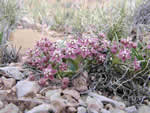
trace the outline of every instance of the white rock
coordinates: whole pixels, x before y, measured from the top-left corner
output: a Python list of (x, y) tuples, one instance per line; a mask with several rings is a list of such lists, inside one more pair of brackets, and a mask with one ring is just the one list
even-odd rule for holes
[(98, 112), (103, 108), (103, 104), (99, 101), (96, 100), (96, 99), (89, 96), (88, 95), (86, 102), (88, 106), (87, 110), (88, 108), (88, 112), (94, 112), (94, 113)]
[(45, 96), (51, 99), (52, 96), (60, 96), (61, 90), (59, 89), (55, 89), (57, 90), (48, 90), (45, 94)]
[(78, 107), (77, 112), (78, 113), (87, 113), (86, 110), (86, 108), (82, 107)]
[(16, 80), (13, 78), (8, 78), (8, 79), (4, 77), (2, 77), (2, 80), (5, 86), (5, 87), (10, 88), (11, 88), (16, 84)]
[(17, 97), (19, 98), (20, 97), (26, 96), (30, 94), (36, 94), (40, 89), (40, 87), (38, 83), (37, 82), (24, 80), (25, 81), (21, 81), (16, 84)]
[(19, 109), (16, 105), (12, 104), (8, 104), (7, 106), (6, 104), (6, 107), (0, 110), (0, 113), (19, 113)]
[(37, 106), (32, 109), (26, 113), (40, 113), (47, 112), (51, 110), (54, 111), (53, 105), (52, 107), (50, 104), (43, 104), (38, 106)]
[(2, 101), (0, 101), (0, 109), (3, 108), (4, 105)]
[(118, 109), (115, 109), (111, 110), (111, 113), (127, 113), (125, 111)]
[(106, 102), (110, 103), (114, 106), (119, 109), (124, 109), (125, 108), (125, 104), (123, 102), (119, 102), (106, 97), (98, 94), (96, 93), (90, 92), (88, 95), (95, 98), (97, 100), (101, 101), (102, 102)]
[(8, 77), (15, 78), (13, 79), (20, 80), (22, 79), (26, 76), (20, 72), (19, 69), (19, 68), (11, 66), (7, 67), (1, 67), (0, 70), (1, 71), (6, 74), (3, 74)]
[(111, 113), (111, 112), (105, 109), (103, 109), (102, 108), (101, 113)]
[(150, 107), (148, 106), (143, 106), (139, 108), (139, 112), (137, 113), (150, 113)]
[(78, 100), (80, 99), (80, 95), (79, 92), (78, 92), (75, 90), (66, 89), (62, 92), (66, 95), (69, 95), (73, 97)]
[(135, 106), (133, 106), (125, 108), (125, 111), (128, 113), (137, 113), (137, 110)]

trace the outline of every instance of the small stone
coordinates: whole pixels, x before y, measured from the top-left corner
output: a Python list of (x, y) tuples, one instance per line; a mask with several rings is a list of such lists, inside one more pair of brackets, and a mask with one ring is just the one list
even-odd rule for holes
[(95, 112), (95, 113), (100, 111), (103, 107), (103, 104), (99, 101), (98, 101), (95, 99), (89, 96), (88, 95), (86, 102), (88, 104), (88, 108), (87, 108), (89, 112)]
[(38, 106), (37, 106), (27, 112), (28, 113), (50, 113), (47, 111), (51, 111), (55, 112), (55, 110), (53, 106), (48, 104), (43, 104)]
[(113, 108), (113, 106), (111, 104), (107, 104), (105, 107), (106, 110), (112, 110)]
[(87, 113), (87, 112), (86, 108), (82, 107), (78, 107), (77, 112), (78, 113)]
[(53, 105), (55, 109), (57, 112), (57, 113), (61, 113), (63, 110), (64, 112), (64, 110), (66, 107), (67, 101), (61, 98), (57, 98), (57, 99), (51, 101), (51, 105)]
[(5, 86), (5, 87), (10, 88), (11, 88), (16, 84), (16, 80), (12, 78), (8, 78), (8, 79), (4, 77), (2, 77), (2, 80)]
[(45, 94), (46, 97), (50, 98), (55, 95), (58, 95), (59, 96), (61, 92), (61, 90), (59, 89), (55, 89), (57, 90), (48, 90)]
[(150, 107), (148, 106), (144, 106), (146, 105), (143, 106), (139, 108), (139, 112), (137, 113), (150, 113)]
[(6, 107), (0, 110), (0, 113), (19, 113), (19, 108), (15, 105), (11, 103), (11, 104), (6, 105)]
[(87, 75), (88, 77), (87, 72), (83, 72), (83, 74), (73, 80), (72, 83), (76, 90), (81, 92), (84, 91), (88, 90), (88, 88), (87, 85), (88, 87), (87, 80)]
[(25, 75), (21, 73), (19, 68), (17, 67), (10, 66), (6, 67), (1, 67), (0, 70), (1, 71), (6, 74), (3, 74), (8, 77), (14, 78), (14, 79), (18, 80), (22, 80), (25, 76)]
[(125, 108), (125, 111), (128, 113), (137, 113), (137, 110), (135, 106), (133, 106)]
[(111, 113), (127, 113), (125, 111), (118, 109), (115, 109), (111, 110)]
[(15, 92), (16, 92), (16, 86), (14, 86), (13, 88), (12, 86), (12, 91)]
[(111, 113), (111, 112), (105, 109), (103, 109), (102, 108), (101, 113)]
[(76, 113), (78, 111), (73, 107), (69, 107), (67, 111), (69, 113)]
[(86, 106), (86, 103), (81, 99), (79, 99), (79, 105), (82, 106)]
[(31, 94), (35, 95), (40, 89), (40, 87), (37, 82), (30, 81), (24, 80), (25, 81), (21, 81), (16, 84), (17, 96), (18, 98), (21, 97), (27, 96)]
[(78, 100), (80, 99), (80, 96), (79, 92), (75, 91), (77, 90), (72, 90), (66, 89), (62, 92), (64, 95), (69, 95), (73, 97)]
[(3, 108), (4, 105), (2, 101), (0, 101), (0, 109)]

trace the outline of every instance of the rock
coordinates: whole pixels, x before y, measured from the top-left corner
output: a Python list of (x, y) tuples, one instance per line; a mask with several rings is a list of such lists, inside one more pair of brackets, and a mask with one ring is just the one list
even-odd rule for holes
[(11, 104), (6, 105), (6, 107), (0, 110), (0, 113), (19, 113), (19, 108), (15, 105), (11, 103)]
[(18, 67), (14, 67), (10, 66), (8, 67), (2, 67), (0, 68), (0, 72), (3, 72), (5, 76), (13, 78), (17, 80), (20, 80), (24, 78), (26, 76), (20, 72)]
[(81, 99), (79, 99), (79, 105), (81, 106), (85, 106), (86, 108), (86, 103)]
[(137, 110), (135, 106), (133, 106), (125, 108), (125, 111), (128, 113), (137, 113)]
[(102, 102), (106, 102), (111, 104), (115, 107), (119, 109), (124, 109), (125, 108), (125, 104), (121, 102), (116, 101), (101, 95), (97, 95), (99, 94), (93, 92), (89, 92), (88, 95), (95, 98), (97, 100), (101, 101)]
[(2, 77), (2, 80), (5, 86), (5, 87), (10, 88), (11, 88), (16, 84), (16, 80), (13, 78), (8, 78), (8, 79), (4, 77)]
[(69, 107), (67, 110), (68, 113), (76, 113), (78, 111), (73, 107)]
[(114, 107), (110, 104), (107, 104), (105, 107), (105, 109), (110, 110), (114, 109), (112, 108)]
[(2, 101), (0, 101), (0, 109), (3, 108), (4, 105)]
[(111, 110), (111, 113), (127, 113), (125, 111), (118, 109), (115, 109)]
[(111, 112), (105, 109), (103, 109), (102, 108), (101, 113), (111, 113)]
[(51, 99), (52, 96), (60, 96), (61, 90), (59, 89), (55, 89), (57, 90), (48, 90), (45, 94), (45, 96)]
[(38, 106), (37, 106), (27, 112), (28, 113), (49, 113), (49, 111), (51, 111), (55, 112), (55, 110), (53, 106), (49, 104), (43, 104)]
[(79, 92), (75, 91), (77, 90), (72, 90), (66, 89), (65, 90), (61, 92), (65, 95), (69, 95), (73, 97), (78, 100), (80, 99), (80, 96)]
[(87, 112), (86, 108), (82, 107), (78, 107), (77, 109), (77, 113), (87, 113)]
[(88, 87), (87, 80), (88, 77), (87, 72), (83, 72), (83, 74), (78, 77), (73, 79), (72, 83), (76, 90), (81, 92), (84, 91), (88, 90), (88, 89), (87, 85)]
[(139, 112), (137, 113), (150, 113), (150, 107), (148, 106), (143, 106), (139, 108)]
[(55, 113), (62, 113), (66, 108), (67, 101), (61, 98), (58, 98), (56, 99), (52, 101), (51, 100), (51, 105), (53, 105), (57, 112)]
[(17, 97), (19, 98), (20, 97), (27, 96), (31, 94), (35, 95), (40, 89), (40, 87), (37, 82), (29, 81), (25, 80), (23, 81), (19, 81), (16, 85)]
[(89, 96), (88, 95), (86, 102), (88, 106), (87, 110), (89, 111), (87, 112), (95, 112), (95, 113), (100, 111), (103, 107), (103, 104), (99, 101), (96, 100), (96, 99)]

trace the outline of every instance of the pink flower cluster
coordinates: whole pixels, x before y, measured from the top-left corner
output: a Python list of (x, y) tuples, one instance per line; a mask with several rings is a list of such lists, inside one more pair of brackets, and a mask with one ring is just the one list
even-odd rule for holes
[(116, 41), (112, 43), (110, 50), (112, 54), (117, 56), (122, 62), (126, 62), (127, 60), (131, 60), (133, 66), (136, 71), (140, 69), (141, 67), (140, 68), (140, 63), (136, 58), (136, 56), (133, 62), (132, 61), (132, 57), (131, 56), (132, 54), (131, 49), (136, 49), (137, 47), (137, 43), (136, 43), (132, 41), (128, 38), (126, 39), (122, 39), (121, 38), (120, 43), (117, 43)]
[[(57, 73), (64, 72), (69, 69), (68, 63), (69, 59), (73, 60), (77, 60), (77, 58), (80, 58), (81, 61), (85, 60), (89, 60), (91, 59), (96, 61), (99, 63), (103, 63), (105, 60), (106, 54), (103, 53), (103, 51), (109, 48), (110, 44), (110, 42), (104, 38), (98, 39), (100, 38), (87, 38), (71, 39), (65, 44), (63, 48), (59, 46), (61, 45), (60, 44), (55, 42), (52, 42), (46, 38), (44, 38), (39, 41), (36, 44), (34, 49), (28, 51), (28, 54), (27, 54), (30, 58), (27, 63), (35, 67), (43, 72), (45, 80), (46, 79), (53, 80), (55, 76)], [(43, 83), (44, 80), (41, 80), (41, 83)], [(78, 62), (80, 63), (82, 62)], [(81, 64), (77, 64), (79, 65)]]

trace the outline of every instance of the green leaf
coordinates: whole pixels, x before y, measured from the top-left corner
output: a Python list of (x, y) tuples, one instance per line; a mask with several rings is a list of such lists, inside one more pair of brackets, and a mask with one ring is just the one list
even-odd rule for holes
[(132, 50), (131, 50), (134, 57), (135, 55), (137, 59), (140, 60), (144, 60), (143, 56), (138, 53), (136, 49), (132, 48)]
[(69, 77), (70, 75), (70, 77), (74, 75), (75, 73), (76, 72), (69, 71), (65, 71), (64, 73), (63, 71), (62, 77)]
[(117, 64), (121, 61), (120, 60), (118, 57), (114, 56), (113, 57), (112, 64), (115, 65), (113, 64)]

